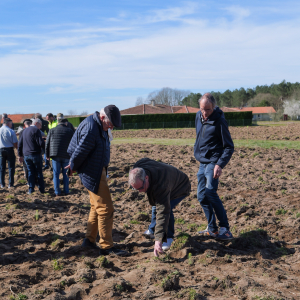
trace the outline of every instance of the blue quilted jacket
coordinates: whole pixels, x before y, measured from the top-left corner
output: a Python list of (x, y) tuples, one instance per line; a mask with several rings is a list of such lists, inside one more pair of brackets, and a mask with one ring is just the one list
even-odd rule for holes
[(73, 136), (68, 148), (68, 153), (70, 156), (70, 165), (72, 170), (78, 173), (84, 186), (89, 190), (94, 193), (98, 192), (99, 185), (104, 164), (106, 152), (106, 140), (103, 135), (102, 126), (96, 112), (94, 114), (88, 117), (82, 122), (80, 124)]

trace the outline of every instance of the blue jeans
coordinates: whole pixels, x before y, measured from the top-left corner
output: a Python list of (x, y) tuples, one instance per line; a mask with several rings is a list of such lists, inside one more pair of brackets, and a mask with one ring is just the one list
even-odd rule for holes
[(44, 157), (45, 167), (49, 167), (50, 166), (49, 163), (50, 165), (50, 160), (47, 160), (46, 158), (46, 154), (45, 152)]
[(0, 148), (0, 185), (5, 186), (5, 179), (6, 165), (6, 161), (8, 162), (9, 176), (9, 185), (12, 186), (14, 185), (15, 164), (16, 157), (15, 156), (13, 147), (9, 148)]
[[(170, 201), (171, 209), (170, 214), (168, 227), (167, 238), (174, 238), (174, 225), (175, 221), (174, 217), (173, 210), (185, 197), (181, 197)], [(152, 235), (153, 233), (154, 235), (156, 223), (156, 206), (152, 206), (152, 217), (151, 222), (148, 228), (148, 229)]]
[(55, 193), (56, 195), (61, 194), (60, 186), (60, 182), (59, 177), (61, 170), (63, 174), (64, 193), (67, 194), (69, 193), (69, 178), (66, 173), (68, 171), (64, 169), (69, 163), (69, 159), (62, 158), (58, 157), (52, 157), (53, 178)]
[(39, 154), (35, 155), (33, 155), (25, 156), (24, 159), (27, 166), (28, 172), (28, 176), (29, 192), (34, 192), (36, 175), (38, 179), (38, 186), (41, 193), (44, 193), (45, 191), (44, 181), (43, 177), (42, 168), (42, 156)]
[(229, 231), (229, 225), (226, 212), (222, 203), (217, 193), (219, 179), (213, 179), (215, 163), (209, 163), (207, 164), (201, 163), (197, 174), (198, 184), (197, 193), (197, 197), (203, 209), (208, 222), (208, 228), (213, 232), (219, 231), (216, 223), (216, 215), (219, 221), (219, 227), (226, 227)]

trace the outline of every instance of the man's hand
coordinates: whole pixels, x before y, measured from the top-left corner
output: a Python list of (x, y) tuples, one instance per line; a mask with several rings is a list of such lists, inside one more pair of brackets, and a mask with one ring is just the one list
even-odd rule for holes
[(19, 162), (22, 163), (23, 163), (24, 159), (23, 157), (19, 157)]
[(222, 168), (220, 166), (216, 165), (215, 164), (214, 170), (214, 174), (213, 178), (216, 179), (217, 179), (221, 176), (222, 172)]
[(65, 169), (69, 169), (70, 170), (68, 175), (69, 177), (72, 176), (73, 173), (75, 173), (74, 170), (73, 172), (70, 166), (71, 165), (69, 165), (65, 167)]
[(162, 248), (162, 242), (158, 241), (155, 241), (154, 251), (154, 255), (157, 257), (159, 257), (159, 254), (163, 254), (164, 252)]

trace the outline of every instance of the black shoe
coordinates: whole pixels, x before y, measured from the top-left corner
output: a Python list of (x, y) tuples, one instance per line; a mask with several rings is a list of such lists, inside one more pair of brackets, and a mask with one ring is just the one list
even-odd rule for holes
[(45, 170), (49, 169), (49, 166), (45, 166), (43, 169), (44, 172)]
[(99, 255), (105, 255), (114, 254), (120, 256), (127, 256), (129, 253), (127, 251), (119, 249), (115, 247), (111, 247), (113, 248), (105, 249), (100, 249)]
[(82, 245), (81, 246), (81, 247), (90, 248), (98, 250), (99, 248), (96, 244), (96, 243), (89, 242), (91, 241), (87, 238), (86, 237), (83, 241)]

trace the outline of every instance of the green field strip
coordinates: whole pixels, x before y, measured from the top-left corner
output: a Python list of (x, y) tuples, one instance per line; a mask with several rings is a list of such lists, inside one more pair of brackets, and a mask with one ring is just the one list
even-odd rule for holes
[[(283, 140), (285, 141), (277, 140), (234, 140), (235, 147), (265, 148), (269, 148), (273, 147), (281, 149), (285, 148), (292, 149), (300, 149), (300, 141), (291, 141)], [(195, 139), (169, 139), (147, 138), (115, 138), (111, 143), (115, 145), (120, 144), (130, 144), (134, 143), (149, 144), (170, 145), (187, 146), (193, 146), (195, 142)]]

